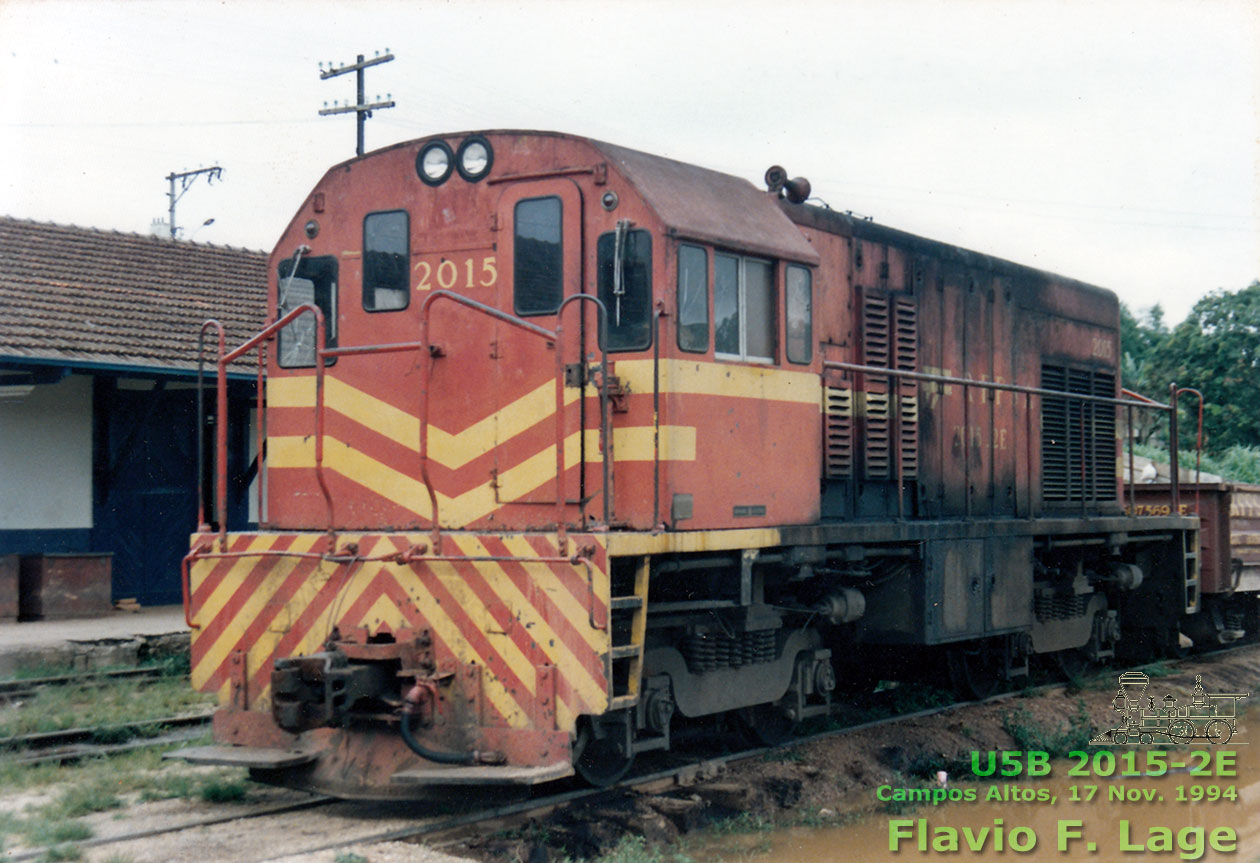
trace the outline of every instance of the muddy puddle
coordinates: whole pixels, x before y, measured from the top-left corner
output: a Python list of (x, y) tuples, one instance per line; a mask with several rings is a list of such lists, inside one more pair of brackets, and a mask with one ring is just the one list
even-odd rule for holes
[[(1260, 740), (1248, 740), (1241, 722), (1235, 745), (1186, 747), (1090, 746), (1087, 759), (1050, 762), (1048, 775), (1034, 779), (993, 776), (964, 779), (949, 776), (946, 786), (918, 783), (879, 786), (871, 794), (873, 810), (835, 824), (741, 833), (702, 840), (695, 837), (687, 852), (699, 863), (754, 860), (760, 863), (827, 863), (831, 861), (994, 860), (1058, 861), (1084, 858), (1101, 863), (1133, 859), (1238, 861), (1244, 863), (1260, 860)], [(906, 787), (933, 794), (940, 802), (911, 802)]]

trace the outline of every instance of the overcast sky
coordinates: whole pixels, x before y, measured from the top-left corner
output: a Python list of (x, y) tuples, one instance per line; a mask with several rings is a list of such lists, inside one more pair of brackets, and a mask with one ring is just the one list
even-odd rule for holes
[(857, 211), (882, 223), (1109, 287), (1135, 311), (1160, 303), (1173, 323), (1207, 290), (1243, 288), (1260, 274), (1260, 3), (1244, 0), (1110, 2), (1061, 0), (852, 0), (848, 2), (592, 2), (384, 2), (0, 0), (0, 215), (143, 233), (168, 211), (166, 174), (217, 164), (224, 168), (221, 182), (195, 181), (177, 205), (185, 239), (268, 250), (322, 172), (354, 154), (354, 116), (318, 117), (325, 102), (354, 100), (354, 75), (320, 81), (318, 65), (391, 50), (397, 59), (367, 71), (367, 97), (392, 95), (398, 107), (380, 111), (367, 123), (368, 150), (432, 133), (495, 128), (548, 129), (580, 134), (726, 171), (756, 182), (773, 162), (812, 180), (815, 195), (836, 209)]

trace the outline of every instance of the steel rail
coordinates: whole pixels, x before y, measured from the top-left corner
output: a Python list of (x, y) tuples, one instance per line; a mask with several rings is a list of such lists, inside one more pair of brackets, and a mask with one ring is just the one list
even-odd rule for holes
[(82, 727), (53, 731), (16, 735), (0, 739), (0, 751), (8, 751), (45, 748), (73, 743), (153, 728), (191, 726), (208, 724), (213, 716), (213, 710), (154, 719), (92, 727)]

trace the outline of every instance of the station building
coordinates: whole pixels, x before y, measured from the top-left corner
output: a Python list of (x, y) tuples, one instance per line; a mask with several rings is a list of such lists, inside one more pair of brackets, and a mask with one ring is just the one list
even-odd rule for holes
[[(0, 560), (0, 618), (7, 604), (3, 571), (47, 560), (109, 570), (110, 600), (133, 599), (145, 606), (180, 602), (180, 562), (197, 523), (197, 376), (199, 331), (205, 319), (218, 319), (226, 328), (229, 350), (262, 328), (265, 315), (266, 255), (262, 252), (0, 217)], [(252, 428), (257, 378), (254, 363), (239, 363), (229, 371), (229, 477), (229, 521), (235, 525), (257, 523), (257, 506), (249, 492), (257, 473)], [(206, 337), (205, 476), (212, 476), (216, 335)], [(206, 482), (206, 511), (212, 513), (212, 483)], [(78, 590), (72, 576), (61, 592)]]

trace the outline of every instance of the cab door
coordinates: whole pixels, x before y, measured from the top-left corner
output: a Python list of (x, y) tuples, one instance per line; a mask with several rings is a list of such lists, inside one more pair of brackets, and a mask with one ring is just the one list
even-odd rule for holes
[(571, 303), (564, 308), (563, 321), (557, 314), (564, 300), (584, 290), (583, 200), (581, 190), (571, 179), (557, 178), (512, 183), (504, 187), (495, 213), (501, 263), (498, 308), (551, 332), (563, 323), (563, 345), (557, 347), (535, 334), (505, 322), (497, 322), (494, 348), (497, 419), (495, 430), (496, 501), (508, 508), (501, 513), (505, 527), (540, 527), (554, 523), (556, 495), (556, 350), (563, 350), (562, 365), (569, 367), (564, 390), (563, 434), (565, 454), (565, 493), (569, 523), (577, 521), (580, 501), (599, 495), (600, 470), (598, 401), (582, 370), (583, 360), (597, 351), (593, 310), (588, 302)]

